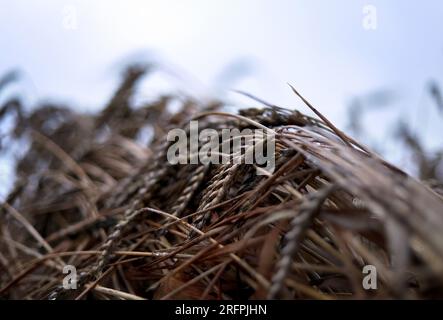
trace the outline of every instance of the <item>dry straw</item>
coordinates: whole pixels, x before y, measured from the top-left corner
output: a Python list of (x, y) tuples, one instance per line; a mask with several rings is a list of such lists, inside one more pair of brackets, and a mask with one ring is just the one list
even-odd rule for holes
[[(9, 100), (0, 111), (0, 115), (12, 114), (16, 122), (14, 137), (29, 137), (29, 147), (17, 165), (17, 181), (2, 207), (0, 218), (0, 293), (3, 298), (44, 299), (50, 298), (65, 299), (265, 299), (434, 298), (443, 296), (443, 199), (439, 193), (391, 165), (338, 129), (293, 89), (319, 118), (312, 117), (257, 101), (261, 107), (242, 110), (237, 114), (221, 113), (222, 103), (216, 102), (205, 105), (184, 97), (166, 96), (146, 105), (133, 107), (131, 97), (136, 83), (147, 70), (141, 67), (132, 67), (112, 100), (99, 115), (82, 114), (56, 105), (46, 105), (26, 113), (19, 100)], [(237, 164), (203, 165), (170, 165), (166, 160), (167, 143), (165, 138), (169, 129), (183, 127), (197, 117), (204, 128), (265, 128), (276, 133), (276, 169), (271, 175), (257, 175), (255, 165)], [(61, 270), (65, 263), (76, 266), (79, 275), (78, 290), (65, 290), (61, 286), (64, 275)], [(378, 290), (364, 290), (362, 268), (369, 264), (377, 268)], [(146, 146), (136, 142), (140, 132), (148, 126), (153, 133), (153, 140)], [(172, 114), (167, 107), (171, 100), (181, 101), (181, 110)]]

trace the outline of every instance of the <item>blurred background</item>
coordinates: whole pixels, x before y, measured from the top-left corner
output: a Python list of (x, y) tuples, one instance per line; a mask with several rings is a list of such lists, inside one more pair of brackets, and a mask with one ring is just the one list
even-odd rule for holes
[[(27, 108), (33, 108), (44, 101), (53, 101), (87, 113), (100, 110), (112, 95), (120, 79), (120, 72), (130, 63), (143, 62), (155, 65), (157, 71), (140, 84), (136, 97), (142, 101), (152, 99), (165, 92), (179, 91), (203, 100), (215, 97), (226, 100), (232, 107), (257, 106), (255, 102), (232, 91), (244, 91), (280, 106), (311, 112), (294, 95), (286, 83), (292, 84), (314, 105), (340, 128), (377, 151), (390, 161), (417, 177), (432, 178), (443, 175), (441, 166), (443, 103), (440, 87), (443, 82), (443, 40), (439, 33), (443, 28), (443, 1), (361, 0), (275, 0), (241, 0), (205, 1), (201, 0), (125, 1), (76, 1), (72, 0), (8, 1), (0, 0), (0, 78), (13, 70), (18, 70), (19, 79), (0, 92), (0, 106), (13, 95), (20, 96)], [(7, 148), (0, 153), (0, 200), (4, 197), (13, 182), (14, 160), (21, 151), (13, 148)], [(5, 116), (0, 122), (0, 134), (4, 137), (8, 132), (8, 120)]]

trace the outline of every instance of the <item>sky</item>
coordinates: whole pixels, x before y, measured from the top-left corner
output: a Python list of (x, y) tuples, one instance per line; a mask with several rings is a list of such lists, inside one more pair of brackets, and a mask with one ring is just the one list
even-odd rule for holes
[[(201, 97), (216, 95), (228, 98), (240, 105), (247, 105), (251, 102), (233, 93), (232, 89), (245, 91), (278, 105), (308, 111), (289, 89), (287, 83), (291, 83), (325, 115), (344, 130), (347, 122), (346, 111), (354, 97), (364, 97), (380, 90), (394, 90), (396, 99), (393, 104), (394, 111), (385, 114), (375, 113), (369, 116), (365, 123), (367, 131), (382, 141), (393, 119), (404, 118), (413, 123), (427, 123), (427, 141), (432, 145), (441, 145), (442, 140), (436, 132), (441, 132), (440, 119), (432, 109), (430, 100), (425, 93), (426, 85), (432, 80), (443, 85), (443, 42), (439, 31), (443, 30), (443, 1), (359, 0), (229, 0), (217, 1), (191, 0), (163, 1), (135, 0), (118, 1), (114, 0), (72, 0), (0, 1), (0, 75), (12, 69), (20, 69), (23, 75), (21, 80), (6, 93), (0, 93), (0, 104), (10, 94), (19, 93), (30, 106), (47, 99), (68, 104), (83, 111), (95, 111), (100, 109), (110, 97), (118, 82), (121, 70), (128, 62), (139, 60), (155, 62), (165, 70), (146, 82), (139, 94), (147, 99), (172, 88), (183, 90)], [(11, 174), (10, 161), (4, 157), (0, 161), (0, 185), (9, 183)], [(401, 163), (401, 151), (388, 156)]]

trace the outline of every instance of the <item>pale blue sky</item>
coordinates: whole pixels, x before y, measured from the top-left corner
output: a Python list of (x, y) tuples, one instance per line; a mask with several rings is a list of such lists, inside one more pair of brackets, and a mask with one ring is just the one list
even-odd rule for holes
[[(283, 0), (279, 1), (243, 0), (111, 1), (20, 0), (10, 1), (0, 0), (0, 75), (12, 68), (19, 68), (25, 72), (25, 77), (12, 89), (25, 95), (27, 102), (32, 103), (45, 98), (56, 99), (85, 110), (97, 110), (110, 96), (118, 80), (118, 73), (125, 61), (136, 58), (155, 59), (182, 75), (182, 80), (158, 76), (156, 81), (149, 81), (143, 86), (142, 97), (150, 97), (170, 83), (177, 88), (183, 88), (199, 94), (214, 92), (225, 95), (227, 89), (233, 88), (247, 91), (281, 106), (291, 106), (306, 110), (286, 86), (287, 81), (293, 84), (327, 116), (343, 128), (346, 122), (344, 113), (352, 97), (363, 95), (382, 89), (393, 89), (397, 92), (396, 113), (415, 116), (441, 131), (439, 117), (414, 111), (420, 106), (433, 104), (424, 96), (424, 87), (431, 78), (443, 85), (443, 1), (359, 0)], [(366, 30), (363, 26), (363, 7), (369, 4), (377, 8), (377, 30)], [(248, 72), (238, 81), (222, 81), (221, 73), (228, 65), (235, 69), (235, 65), (242, 65)], [(376, 116), (367, 122), (368, 130), (377, 136), (389, 122)], [(74, 8), (77, 29), (66, 28), (66, 17)], [(4, 162), (0, 166), (0, 179), (6, 182), (6, 170)], [(441, 139), (430, 141), (440, 144)], [(248, 102), (239, 98), (239, 103)]]

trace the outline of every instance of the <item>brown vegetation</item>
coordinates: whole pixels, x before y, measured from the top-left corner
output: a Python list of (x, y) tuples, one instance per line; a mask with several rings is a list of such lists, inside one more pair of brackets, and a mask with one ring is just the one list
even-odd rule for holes
[[(218, 101), (205, 105), (184, 97), (166, 96), (153, 103), (136, 108), (130, 104), (134, 85), (146, 71), (143, 67), (131, 67), (111, 102), (98, 114), (82, 114), (56, 105), (46, 105), (26, 113), (18, 100), (9, 100), (0, 111), (0, 115), (13, 114), (16, 121), (14, 136), (29, 138), (29, 148), (17, 165), (17, 181), (1, 209), (0, 220), (0, 294), (5, 299), (80, 299), (84, 298), (107, 299), (255, 299), (278, 298), (290, 299), (403, 298), (443, 298), (443, 197), (437, 190), (409, 176), (336, 128), (306, 101), (318, 118), (270, 105), (262, 105), (233, 114), (222, 113), (223, 103)], [(257, 175), (254, 165), (237, 164), (205, 165), (170, 165), (166, 160), (167, 141), (165, 137), (169, 129), (183, 127), (197, 116), (208, 129), (264, 127), (277, 133), (276, 171), (268, 175)], [(79, 271), (79, 289), (70, 291), (61, 288), (64, 264), (75, 265)], [(364, 290), (362, 286), (362, 267), (368, 264), (375, 265), (378, 273), (378, 290)], [(137, 143), (137, 137), (146, 127), (153, 131), (153, 139), (147, 146)], [(176, 114), (169, 111), (168, 105), (174, 99), (182, 105)], [(435, 178), (435, 170), (426, 170), (426, 178)], [(425, 168), (429, 163), (422, 157), (419, 166)], [(407, 142), (414, 145), (412, 137)]]

